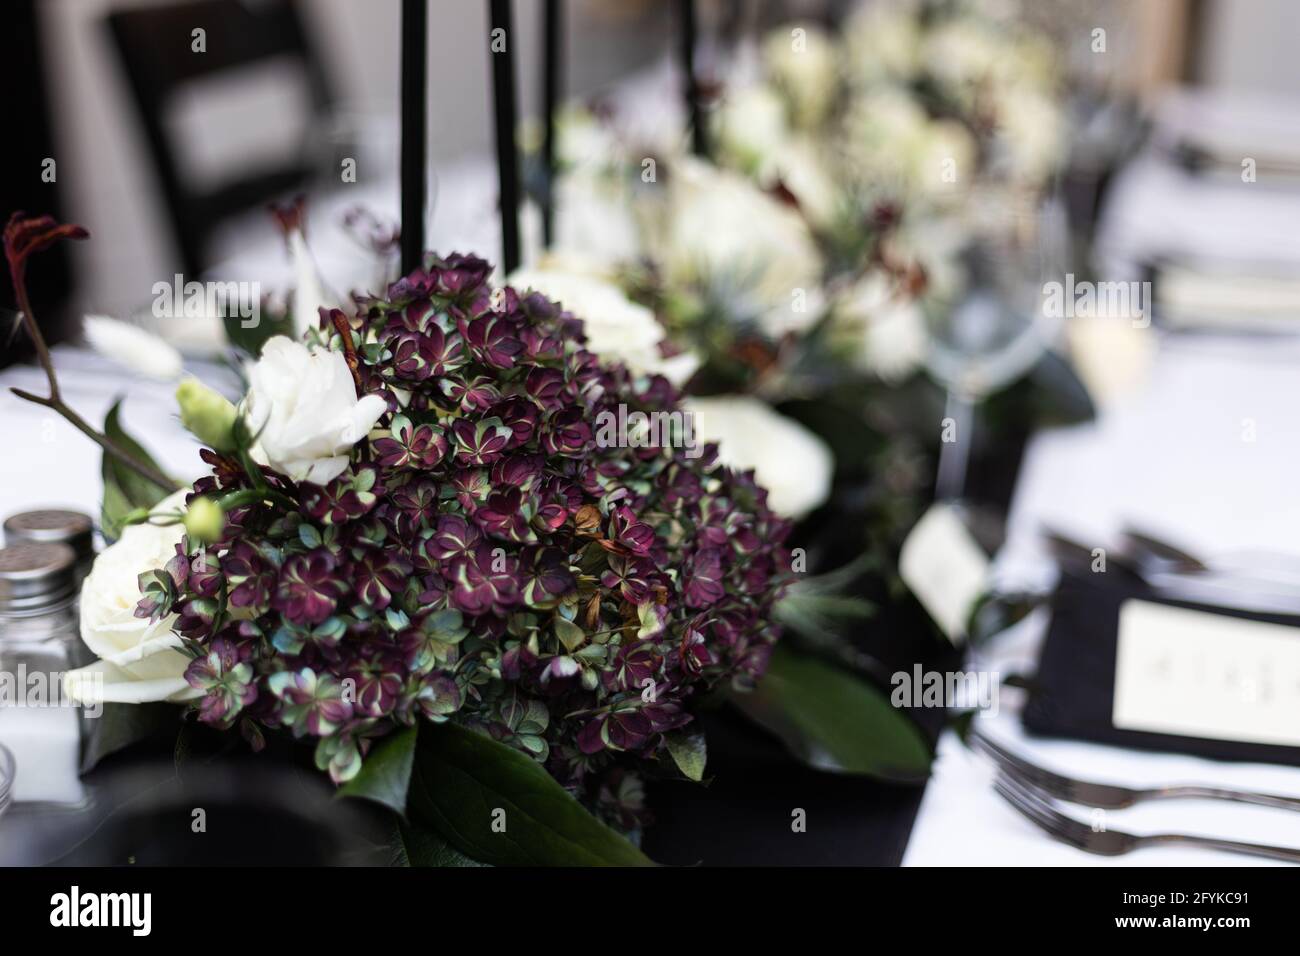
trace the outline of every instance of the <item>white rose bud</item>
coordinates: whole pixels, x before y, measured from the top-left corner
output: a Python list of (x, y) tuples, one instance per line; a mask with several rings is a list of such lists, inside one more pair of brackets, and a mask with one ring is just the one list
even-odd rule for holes
[(148, 378), (160, 381), (171, 381), (180, 377), (183, 365), (179, 352), (161, 338), (137, 326), (105, 316), (86, 315), (83, 322), (83, 332), (87, 341), (95, 351), (119, 363), (131, 371)]

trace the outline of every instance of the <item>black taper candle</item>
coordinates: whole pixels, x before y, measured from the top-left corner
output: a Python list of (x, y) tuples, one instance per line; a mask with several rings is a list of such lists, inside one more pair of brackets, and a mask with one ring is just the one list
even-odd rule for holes
[(685, 103), (692, 133), (692, 152), (698, 156), (707, 156), (707, 133), (704, 122), (700, 86), (695, 72), (696, 16), (694, 0), (679, 0), (681, 25), (680, 36), (680, 49), (681, 67), (683, 74)]
[(401, 220), (401, 268), (404, 275), (419, 267), (425, 247), (425, 222), (427, 175), (426, 147), (427, 143), (427, 0), (403, 0), (401, 22), (401, 140), (400, 144)]
[(543, 88), (544, 101), (543, 105), (544, 127), (543, 154), (543, 242), (549, 248), (554, 240), (554, 219), (556, 170), (555, 113), (562, 94), (562, 63), (563, 51), (561, 44), (563, 9), (562, 0), (545, 0), (544, 15)]
[(519, 218), (519, 184), (518, 159), (515, 138), (517, 112), (516, 107), (514, 69), (514, 38), (512, 34), (510, 0), (490, 0), (491, 35), (489, 48), (492, 64), (495, 117), (495, 131), (499, 177), (502, 242), (502, 271), (507, 275), (518, 267), (520, 259)]

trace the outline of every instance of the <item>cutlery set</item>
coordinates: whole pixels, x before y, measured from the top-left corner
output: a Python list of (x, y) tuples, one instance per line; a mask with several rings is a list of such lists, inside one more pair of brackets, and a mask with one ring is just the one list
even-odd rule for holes
[(1058, 801), (1104, 810), (1116, 810), (1151, 800), (1200, 798), (1215, 799), (1273, 808), (1300, 810), (1300, 798), (1226, 788), (1195, 785), (1179, 785), (1149, 788), (1134, 788), (1075, 779), (1040, 767), (1000, 745), (974, 727), (967, 737), (968, 746), (992, 760), (998, 770), (994, 790), (1022, 815), (1057, 840), (1084, 851), (1102, 856), (1117, 856), (1150, 846), (1183, 845), (1300, 863), (1300, 849), (1174, 833), (1140, 835), (1095, 826), (1070, 815), (1057, 805)]
[[(1262, 552), (1230, 552), (1202, 559), (1142, 531), (1126, 527), (1116, 547), (1104, 548), (1106, 562), (1167, 598), (1262, 613), (1300, 615), (1300, 555)], [(1080, 573), (1091, 572), (1097, 559), (1097, 547), (1077, 540), (1056, 529), (1044, 528), (1043, 533), (1051, 553), (1062, 569)]]

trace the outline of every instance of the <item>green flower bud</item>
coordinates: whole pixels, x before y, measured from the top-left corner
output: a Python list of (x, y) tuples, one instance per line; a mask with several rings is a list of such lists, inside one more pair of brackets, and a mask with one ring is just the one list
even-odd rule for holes
[(237, 449), (233, 431), (237, 415), (236, 407), (228, 400), (192, 376), (182, 381), (178, 387), (176, 393), (182, 423), (186, 429), (215, 451), (229, 453)]
[(190, 504), (183, 520), (184, 526), (191, 543), (208, 544), (218, 540), (223, 530), (225, 521), (224, 511), (218, 503), (207, 497), (201, 496), (194, 499)]

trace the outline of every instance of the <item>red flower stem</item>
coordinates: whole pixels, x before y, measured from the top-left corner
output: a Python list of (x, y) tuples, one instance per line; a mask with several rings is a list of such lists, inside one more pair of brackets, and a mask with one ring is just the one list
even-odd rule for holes
[(357, 397), (363, 397), (363, 385), (359, 368), (359, 361), (357, 351), (352, 339), (352, 331), (347, 319), (341, 310), (331, 310), (329, 316), (334, 329), (340, 336), (346, 363), (352, 376)]

